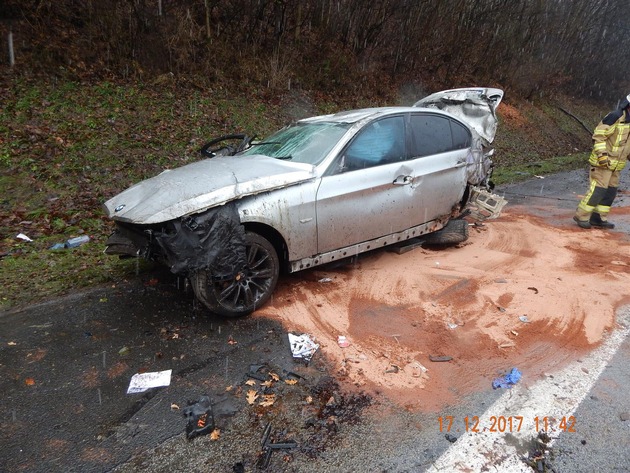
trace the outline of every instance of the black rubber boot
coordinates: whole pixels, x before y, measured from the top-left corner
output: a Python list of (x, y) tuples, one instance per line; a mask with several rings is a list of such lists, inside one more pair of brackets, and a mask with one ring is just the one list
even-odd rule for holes
[(602, 219), (600, 214), (596, 213), (593, 213), (590, 218), (590, 225), (593, 226), (605, 229), (611, 229), (615, 227), (616, 226), (612, 223)]
[(590, 229), (591, 228), (591, 224), (589, 221), (583, 220), (579, 220), (578, 217), (574, 216), (573, 219), (577, 224), (580, 228), (586, 229)]

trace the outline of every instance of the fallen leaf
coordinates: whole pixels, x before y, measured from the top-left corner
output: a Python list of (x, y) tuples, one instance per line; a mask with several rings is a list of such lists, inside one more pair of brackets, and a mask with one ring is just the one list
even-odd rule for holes
[(215, 429), (211, 432), (210, 436), (210, 440), (215, 441), (219, 439), (220, 437), (220, 429)]
[(276, 394), (268, 394), (270, 395), (265, 395), (262, 397), (265, 399), (258, 404), (263, 407), (267, 407), (272, 406), (275, 402), (276, 398)]
[(17, 343), (12, 341), (7, 343), (9, 344), (7, 345), (12, 346), (16, 346), (17, 344)]
[(177, 404), (173, 403), (172, 403), (170, 407), (171, 407), (171, 410), (179, 410), (180, 408)]
[(245, 382), (246, 385), (250, 386), (254, 386), (256, 385), (256, 381), (251, 379)]
[(233, 339), (231, 335), (228, 339), (228, 344), (233, 345), (237, 344), (238, 342)]
[(233, 390), (233, 385), (230, 385), (226, 387), (225, 390), (227, 392), (229, 392)]
[(273, 382), (271, 380), (267, 380), (267, 381), (261, 383), (262, 386), (267, 387), (271, 387), (273, 386)]
[(32, 378), (26, 378), (25, 380), (25, 384), (29, 386), (31, 386), (35, 385), (35, 380)]
[(311, 397), (310, 395), (306, 397), (305, 400), (306, 403), (311, 404), (313, 401), (312, 395)]
[(254, 390), (248, 390), (246, 397), (248, 404), (253, 405), (256, 400), (259, 396), (257, 392)]
[(280, 379), (280, 378), (276, 373), (270, 372), (269, 375), (272, 379), (274, 381), (279, 381)]
[(298, 383), (298, 380), (296, 379), (289, 379), (285, 380), (285, 383), (289, 385), (294, 385)]

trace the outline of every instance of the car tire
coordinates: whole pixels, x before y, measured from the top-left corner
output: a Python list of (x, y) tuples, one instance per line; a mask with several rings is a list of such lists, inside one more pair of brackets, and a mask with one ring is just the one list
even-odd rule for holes
[(207, 270), (198, 270), (190, 277), (193, 290), (197, 298), (212, 312), (227, 317), (238, 317), (250, 314), (263, 305), (269, 300), (276, 286), (279, 276), (280, 262), (275, 248), (267, 239), (256, 233), (246, 231), (245, 238), (247, 264), (236, 276), (229, 279), (214, 280)]
[(467, 240), (469, 236), (468, 221), (461, 219), (455, 219), (449, 221), (441, 230), (428, 234), (423, 237), (423, 243), (429, 245), (442, 246), (459, 244)]

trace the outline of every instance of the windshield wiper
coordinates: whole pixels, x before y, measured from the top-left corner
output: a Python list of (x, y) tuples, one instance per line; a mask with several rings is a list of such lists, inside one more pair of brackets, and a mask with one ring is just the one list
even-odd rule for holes
[(275, 157), (275, 159), (286, 160), (291, 160), (294, 158), (290, 155), (286, 155), (288, 156), (279, 156)]

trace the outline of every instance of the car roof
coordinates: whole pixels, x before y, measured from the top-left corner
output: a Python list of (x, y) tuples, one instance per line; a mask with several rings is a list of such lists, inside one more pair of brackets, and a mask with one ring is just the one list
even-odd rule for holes
[(401, 106), (397, 107), (380, 107), (368, 108), (344, 111), (333, 114), (310, 117), (299, 120), (298, 123), (326, 123), (353, 124), (368, 119), (376, 118), (382, 116), (423, 111), (427, 111), (452, 117), (452, 115), (435, 109), (412, 107), (406, 107)]

